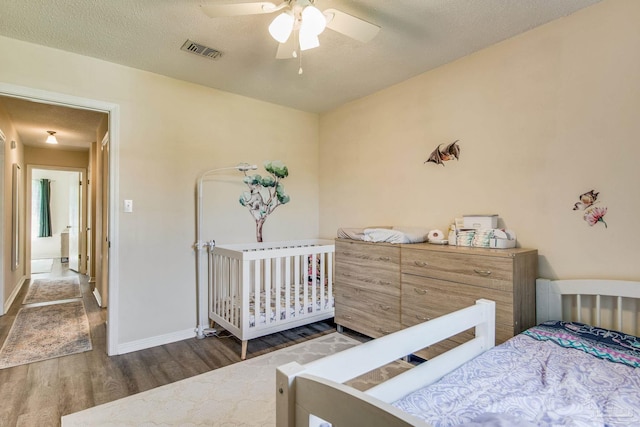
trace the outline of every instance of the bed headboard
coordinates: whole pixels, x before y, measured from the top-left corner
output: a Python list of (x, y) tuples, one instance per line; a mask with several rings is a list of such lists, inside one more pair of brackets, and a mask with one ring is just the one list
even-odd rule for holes
[(557, 280), (537, 279), (536, 284), (537, 323), (549, 320), (562, 320), (582, 322), (635, 335), (640, 335), (640, 282), (615, 280), (589, 280), (585, 279), (565, 280)]

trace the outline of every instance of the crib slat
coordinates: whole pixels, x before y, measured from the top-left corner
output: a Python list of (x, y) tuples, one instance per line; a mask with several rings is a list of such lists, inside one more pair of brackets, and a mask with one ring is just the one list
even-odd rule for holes
[(601, 325), (601, 297), (600, 295), (596, 295), (596, 326), (600, 327)]
[(290, 308), (292, 303), (291, 300), (291, 265), (290, 258), (286, 257), (285, 260), (285, 301), (286, 301), (285, 318), (288, 319), (291, 317), (291, 312)]
[[(229, 270), (228, 274), (229, 280), (233, 287), (233, 291), (236, 297), (236, 300), (232, 306), (232, 310), (234, 311), (234, 315), (233, 324), (237, 327), (241, 327), (241, 323), (239, 320), (240, 315), (239, 314), (240, 309), (239, 304), (243, 300), (241, 292), (242, 274), (240, 270), (241, 261), (237, 259), (227, 258), (229, 265)], [(231, 317), (229, 314), (229, 318)]]
[(274, 264), (275, 269), (274, 276), (273, 291), (275, 295), (275, 321), (279, 322), (282, 316), (281, 299), (282, 290), (281, 286), (281, 268), (282, 258), (278, 257), (274, 259)]
[(319, 309), (322, 311), (326, 307), (328, 300), (328, 296), (326, 293), (325, 279), (326, 275), (325, 276), (326, 260), (326, 254), (317, 254), (320, 258), (320, 278), (319, 282), (320, 298), (320, 305)]
[(311, 299), (310, 312), (316, 312), (317, 294), (317, 254), (312, 254), (310, 259), (311, 263)]
[(271, 259), (266, 259), (262, 262), (264, 262), (264, 308), (265, 321), (267, 325), (271, 322), (271, 316), (273, 312), (271, 308), (271, 301), (273, 301), (273, 295), (271, 292)]
[(260, 315), (262, 302), (261, 299), (261, 262), (260, 260), (254, 260), (254, 269), (255, 273), (254, 282), (254, 309), (253, 307), (254, 322), (255, 326), (259, 325), (261, 321)]
[(304, 272), (304, 277), (300, 277), (301, 283), (303, 291), (303, 295), (302, 310), (304, 311), (303, 315), (306, 315), (308, 312), (307, 305), (309, 302), (309, 296), (307, 282), (308, 284), (308, 268), (306, 264), (308, 261), (308, 257), (306, 254), (300, 261), (306, 265), (302, 265)]
[(300, 268), (300, 255), (296, 255), (294, 258), (294, 277), (295, 299), (295, 315), (297, 316), (300, 311), (300, 273), (301, 275)]

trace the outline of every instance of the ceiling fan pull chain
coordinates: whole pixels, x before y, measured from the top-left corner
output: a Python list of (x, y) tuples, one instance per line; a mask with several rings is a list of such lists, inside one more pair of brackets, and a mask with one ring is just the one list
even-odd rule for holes
[(302, 61), (302, 52), (300, 52), (299, 55), (299, 67), (298, 74), (301, 75), (303, 74)]
[[(299, 46), (299, 35), (297, 31), (296, 34), (296, 49), (293, 53), (297, 52), (297, 56), (299, 61), (299, 67), (298, 74), (301, 75), (303, 74), (302, 61), (302, 51)], [(295, 54), (294, 57), (296, 56)]]

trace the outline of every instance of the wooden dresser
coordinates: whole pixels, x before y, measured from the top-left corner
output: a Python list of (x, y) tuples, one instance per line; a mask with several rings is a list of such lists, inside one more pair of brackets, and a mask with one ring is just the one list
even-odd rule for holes
[(400, 246), (381, 243), (372, 243), (343, 239), (336, 239), (335, 252), (335, 320), (337, 324), (375, 338), (401, 329), (400, 304), (401, 293), (400, 286)]
[[(377, 337), (442, 315), (474, 304), (477, 299), (484, 298), (496, 301), (496, 344), (500, 343), (530, 327), (535, 325), (535, 281), (537, 274), (537, 250), (527, 249), (493, 249), (435, 245), (429, 244), (394, 245), (337, 239), (335, 260), (335, 320), (337, 324), (373, 337)], [(468, 331), (447, 341), (431, 347), (420, 353), (422, 357), (431, 358), (471, 338), (474, 331)]]

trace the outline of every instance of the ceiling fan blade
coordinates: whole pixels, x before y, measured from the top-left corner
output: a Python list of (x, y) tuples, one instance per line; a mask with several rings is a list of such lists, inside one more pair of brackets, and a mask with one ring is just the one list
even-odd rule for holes
[(327, 20), (327, 27), (354, 39), (365, 43), (373, 39), (380, 29), (380, 27), (344, 12), (334, 9), (326, 9), (323, 12)]
[(294, 34), (292, 34), (285, 43), (280, 43), (276, 55), (276, 59), (290, 59), (295, 57), (293, 52), (296, 52), (296, 46)]
[(273, 3), (269, 2), (253, 2), (251, 3), (225, 4), (205, 5), (201, 5), (201, 8), (204, 13), (211, 18), (248, 15), (271, 13), (281, 9), (287, 5), (286, 1), (277, 6)]

